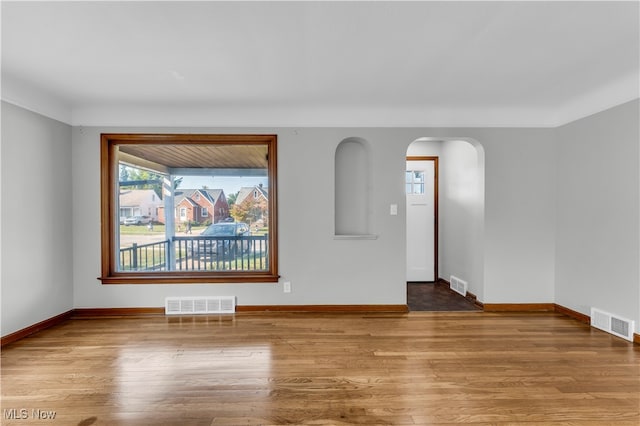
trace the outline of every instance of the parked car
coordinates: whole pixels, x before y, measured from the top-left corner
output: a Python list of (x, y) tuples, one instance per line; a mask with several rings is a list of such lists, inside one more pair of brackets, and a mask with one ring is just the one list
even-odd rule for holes
[(209, 225), (199, 236), (208, 238), (198, 238), (198, 253), (202, 256), (223, 255), (233, 255), (247, 252), (249, 248), (249, 241), (241, 238), (248, 235), (249, 231), (249, 227), (246, 223), (240, 222), (221, 222)]
[(124, 225), (137, 225), (148, 224), (152, 222), (152, 218), (149, 216), (133, 216), (126, 218), (124, 221)]

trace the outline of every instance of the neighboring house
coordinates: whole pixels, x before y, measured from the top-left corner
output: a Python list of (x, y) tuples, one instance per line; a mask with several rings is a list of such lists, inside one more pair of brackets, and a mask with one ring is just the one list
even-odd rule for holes
[[(180, 189), (175, 191), (175, 197), (174, 201), (175, 209), (175, 221), (179, 223), (183, 222), (208, 223), (215, 223), (229, 217), (229, 206), (224, 193), (223, 189)], [(164, 214), (164, 206), (159, 209), (159, 218), (160, 222), (165, 223)]]
[(119, 214), (121, 223), (126, 218), (133, 216), (150, 216), (153, 221), (158, 221), (158, 209), (162, 204), (163, 202), (153, 189), (127, 189), (120, 192), (119, 201)]
[(268, 189), (261, 184), (251, 187), (242, 187), (239, 191), (232, 209), (232, 215), (237, 220), (250, 223), (253, 226), (262, 227), (267, 219), (268, 213)]
[(258, 202), (262, 200), (268, 201), (268, 190), (262, 184), (251, 187), (242, 187), (239, 191), (234, 204), (242, 204), (244, 201), (249, 200), (252, 202)]

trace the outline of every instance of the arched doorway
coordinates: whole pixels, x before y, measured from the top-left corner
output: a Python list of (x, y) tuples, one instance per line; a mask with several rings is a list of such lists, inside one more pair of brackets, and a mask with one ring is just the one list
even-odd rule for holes
[[(484, 289), (484, 149), (477, 141), (465, 138), (424, 138), (413, 141), (407, 149), (407, 177), (411, 158), (436, 158), (438, 175), (435, 184), (435, 220), (433, 221), (435, 241), (424, 240), (423, 244), (433, 245), (434, 269), (436, 273), (432, 280), (424, 280), (433, 285), (444, 285), (449, 289), (449, 283), (453, 281), (455, 289), (470, 299), (477, 297), (482, 300)], [(411, 260), (415, 263), (416, 242), (414, 232), (416, 225), (415, 221), (423, 219), (407, 205), (407, 281), (408, 290), (413, 277), (409, 270)], [(426, 310), (447, 310), (445, 306), (434, 306), (430, 303), (423, 306), (432, 308)], [(407, 194), (407, 203), (411, 201), (412, 196)]]

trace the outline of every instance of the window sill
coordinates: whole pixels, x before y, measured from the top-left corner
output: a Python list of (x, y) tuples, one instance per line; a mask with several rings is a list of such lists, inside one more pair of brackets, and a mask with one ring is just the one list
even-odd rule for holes
[(127, 274), (98, 277), (102, 284), (224, 284), (247, 283), (274, 283), (278, 282), (279, 276), (268, 273), (260, 274), (259, 273), (253, 274), (248, 273), (236, 274), (231, 273), (227, 274), (220, 274), (212, 275), (208, 274), (198, 275), (187, 275), (179, 273), (174, 274), (168, 273), (160, 275)]

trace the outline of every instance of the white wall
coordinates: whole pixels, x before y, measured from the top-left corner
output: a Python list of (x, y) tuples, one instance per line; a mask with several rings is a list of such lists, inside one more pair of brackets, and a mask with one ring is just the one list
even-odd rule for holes
[[(74, 193), (87, 195), (82, 203), (89, 206), (86, 214), (75, 222), (74, 245), (75, 307), (162, 306), (167, 295), (237, 295), (239, 305), (334, 304), (406, 304), (406, 292), (404, 280), (404, 255), (396, 250), (404, 245), (404, 235), (397, 231), (405, 225), (399, 216), (389, 216), (389, 203), (399, 203), (402, 195), (404, 147), (398, 149), (374, 136), (372, 140), (368, 134), (354, 133), (382, 149), (371, 149), (372, 184), (371, 205), (371, 232), (379, 236), (376, 240), (335, 240), (333, 211), (334, 197), (334, 153), (339, 142), (354, 135), (349, 129), (272, 129), (154, 128), (150, 129), (112, 128), (76, 128), (73, 133), (74, 175), (82, 178), (74, 179)], [(160, 285), (103, 285), (96, 279), (100, 274), (99, 174), (99, 134), (105, 132), (160, 132), (245, 133), (278, 133), (279, 270), (284, 280), (291, 281), (293, 292), (284, 295), (281, 285), (264, 284)], [(389, 150), (395, 151), (397, 175), (388, 180)]]
[(457, 140), (446, 140), (442, 145), (440, 210), (441, 248), (440, 253), (441, 261), (440, 276), (448, 280), (452, 274), (468, 283), (468, 291), (476, 295), (480, 300), (484, 300), (484, 149), (480, 146), (475, 147), (467, 141)]
[(555, 297), (558, 304), (588, 315), (592, 306), (636, 321), (636, 332), (640, 331), (640, 223), (640, 159), (639, 102), (637, 100), (558, 128), (556, 137), (558, 169), (557, 246), (555, 282)]
[[(547, 130), (457, 129), (262, 128), (240, 129), (209, 128), (73, 128), (73, 193), (82, 195), (74, 199), (75, 207), (85, 206), (85, 213), (74, 222), (74, 307), (162, 306), (166, 295), (237, 295), (239, 305), (334, 304), (406, 304), (404, 180), (405, 160), (408, 144), (421, 137), (471, 137), (486, 146), (487, 165), (492, 154), (496, 159), (486, 171), (485, 184), (492, 203), (486, 206), (485, 223), (494, 233), (485, 237), (485, 302), (553, 302), (553, 213), (540, 215), (540, 209), (528, 206), (552, 205), (555, 201), (548, 157), (552, 147), (551, 132)], [(278, 133), (279, 232), (279, 255), (281, 280), (292, 281), (293, 292), (284, 295), (281, 284), (201, 285), (103, 285), (96, 279), (100, 273), (99, 176), (99, 136), (100, 132)], [(338, 142), (350, 137), (361, 137), (370, 143), (372, 175), (372, 200), (371, 233), (379, 236), (376, 240), (337, 240), (333, 239), (334, 155)], [(399, 205), (398, 216), (388, 215), (391, 203)], [(505, 215), (509, 219), (504, 229)]]
[[(266, 128), (244, 129), (205, 128), (73, 128), (70, 151), (67, 126), (9, 105), (3, 110), (2, 203), (3, 251), (3, 335), (75, 307), (127, 307), (162, 306), (166, 295), (236, 295), (240, 305), (333, 304), (402, 304), (406, 302), (404, 182), (405, 156), (412, 141), (427, 136), (446, 139), (469, 138), (480, 141), (485, 152), (484, 277), (484, 289), (474, 289), (485, 303), (554, 302), (555, 173), (553, 130), (540, 129), (450, 129)], [(293, 293), (283, 293), (281, 284), (199, 285), (102, 285), (97, 278), (100, 274), (99, 133), (106, 132), (146, 132), (277, 133), (279, 137), (279, 187), (280, 271), (283, 279), (293, 282)], [(337, 240), (333, 239), (334, 155), (338, 142), (350, 137), (361, 137), (369, 142), (371, 150), (372, 200), (371, 232), (379, 236), (376, 240)], [(7, 176), (27, 175), (25, 182), (48, 190), (53, 213), (48, 224), (21, 231), (43, 240), (43, 267), (27, 268), (22, 257), (7, 252), (7, 248), (21, 243), (20, 228), (11, 226), (17, 213), (7, 208), (11, 200), (21, 200), (23, 195), (8, 183)], [(21, 149), (23, 140), (27, 143), (32, 173), (24, 175), (21, 156), (28, 151)], [(46, 302), (49, 307), (33, 315), (31, 306)], [(389, 216), (389, 204), (399, 204), (398, 216)], [(478, 274), (472, 261), (463, 266)], [(24, 287), (35, 290), (24, 300)], [(73, 276), (73, 294), (68, 284)]]
[[(2, 232), (2, 336), (76, 307), (162, 306), (166, 295), (237, 294), (239, 304), (405, 304), (405, 251), (404, 172), (408, 145), (423, 136), (444, 139), (468, 138), (478, 141), (485, 150), (484, 289), (477, 292), (484, 303), (515, 303), (554, 302), (586, 314), (593, 305), (640, 322), (640, 204), (638, 100), (556, 129), (524, 129), (262, 128), (73, 128), (8, 104), (2, 104), (1, 208)], [(294, 292), (284, 295), (281, 284), (197, 285), (102, 285), (97, 278), (100, 274), (99, 133), (104, 132), (146, 132), (277, 133), (279, 137), (279, 188), (280, 270), (284, 280), (291, 280)], [(370, 142), (372, 171), (371, 232), (378, 235), (378, 240), (345, 241), (333, 240), (334, 154), (338, 143), (349, 137), (360, 137)], [(22, 223), (36, 201), (48, 206), (49, 215)], [(388, 215), (391, 202), (401, 207), (398, 216)]]
[[(2, 195), (1, 232), (2, 262), (1, 271), (2, 297), (1, 332), (3, 336), (19, 330), (72, 309), (73, 304), (72, 251), (71, 131), (70, 126), (3, 102), (1, 114), (2, 124), (1, 191)], [(85, 207), (80, 205), (80, 216)]]
[(552, 129), (503, 129), (497, 136), (491, 129), (480, 129), (474, 139), (482, 143), (485, 151), (485, 271), (484, 303), (554, 303), (555, 201), (555, 161)]

